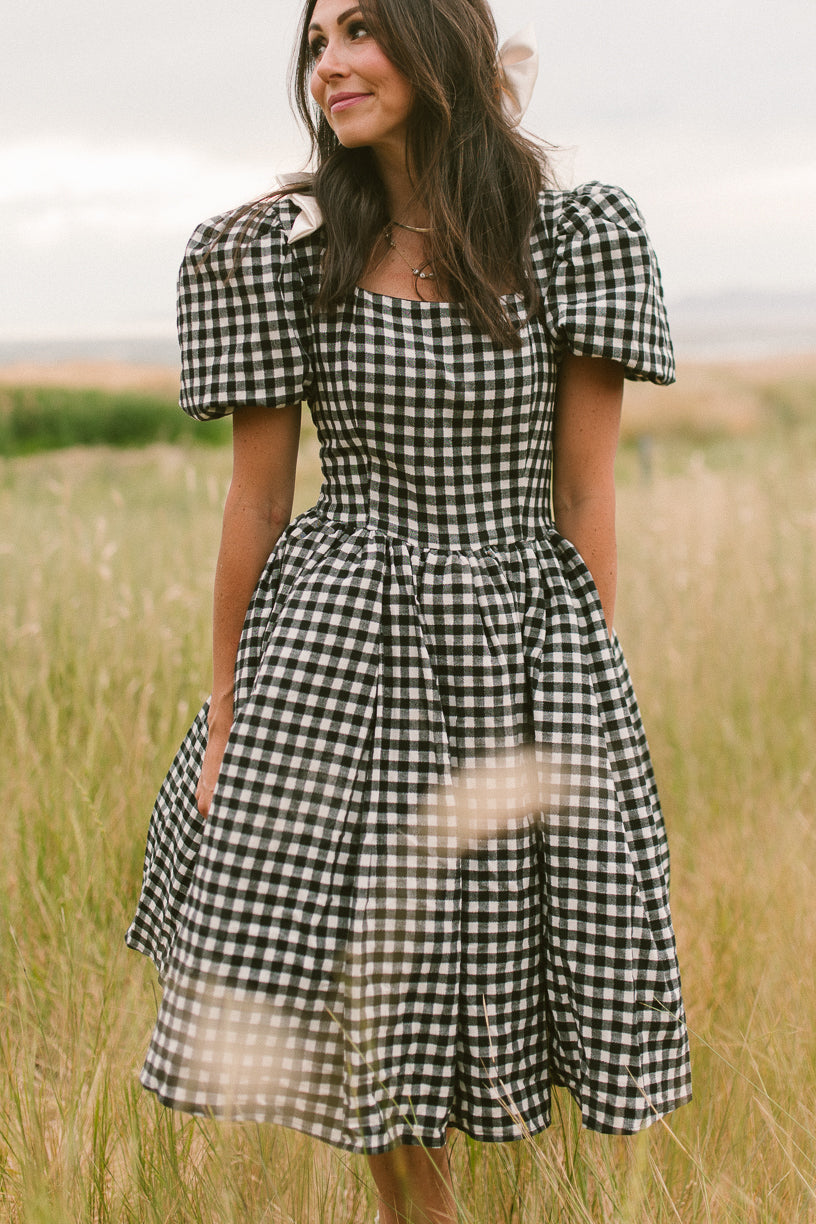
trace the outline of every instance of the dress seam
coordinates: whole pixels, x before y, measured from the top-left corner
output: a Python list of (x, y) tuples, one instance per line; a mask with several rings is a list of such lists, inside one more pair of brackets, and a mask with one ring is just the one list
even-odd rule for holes
[(328, 513), (316, 504), (293, 520), (291, 526), (295, 526), (299, 521), (318, 519), (327, 525), (334, 525), (354, 531), (365, 531), (372, 535), (384, 536), (387, 540), (424, 553), (457, 553), (468, 555), (507, 549), (549, 540), (558, 533), (554, 523), (543, 519), (540, 531), (528, 535), (496, 538), (477, 545), (466, 542), (426, 544), (383, 527), (369, 519), (349, 517)]

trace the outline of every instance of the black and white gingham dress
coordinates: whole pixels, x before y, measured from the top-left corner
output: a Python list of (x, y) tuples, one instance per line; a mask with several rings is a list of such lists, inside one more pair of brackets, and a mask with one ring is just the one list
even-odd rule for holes
[(551, 432), (558, 357), (566, 350), (619, 360), (631, 377), (669, 383), (674, 371), (657, 267), (636, 206), (619, 190), (590, 183), (574, 192), (544, 192), (532, 253), (546, 298), (542, 318), (525, 325), (521, 350), (503, 349), (472, 329), (451, 304), (406, 301), (359, 289), (335, 316), (311, 315), (321, 251), (320, 233), (287, 243), (298, 209), (285, 199), (254, 225), (230, 278), (235, 221), (222, 217), (195, 232), (181, 273), (182, 407), (199, 419), (224, 415), (236, 404), (280, 406), (308, 399), (319, 434), (324, 481), (318, 504), (292, 522), (276, 544), (250, 605), (237, 661), (235, 720), (207, 822), (198, 817), (194, 795), (206, 733), (206, 707), (190, 729), (159, 795), (149, 830), (143, 891), (127, 942), (154, 959), (166, 988), (141, 1081), (165, 1103), (183, 1110), (286, 1124), (346, 1149), (378, 1153), (401, 1141), (441, 1145), (448, 1124), (488, 1141), (509, 1140), (549, 1125), (551, 1084), (568, 1086), (588, 1128), (617, 1133), (635, 1131), (690, 1098), (688, 1051), (669, 908), (667, 847), (647, 747), (623, 655), (608, 634), (593, 581), (575, 548), (555, 531), (550, 508)]

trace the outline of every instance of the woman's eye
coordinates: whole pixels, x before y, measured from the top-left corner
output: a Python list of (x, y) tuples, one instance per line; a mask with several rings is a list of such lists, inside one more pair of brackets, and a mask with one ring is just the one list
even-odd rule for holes
[[(357, 21), (348, 24), (346, 35), (350, 41), (356, 41), (361, 37), (367, 36), (367, 29), (362, 22)], [(309, 44), (309, 51), (313, 61), (317, 61), (320, 57), (325, 49), (326, 45), (326, 38), (319, 36), (313, 39)]]

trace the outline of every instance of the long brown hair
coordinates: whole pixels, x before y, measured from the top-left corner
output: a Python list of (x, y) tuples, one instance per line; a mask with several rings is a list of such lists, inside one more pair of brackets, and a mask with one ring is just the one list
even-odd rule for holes
[[(540, 307), (540, 291), (531, 265), (530, 236), (537, 215), (539, 191), (553, 181), (545, 146), (522, 135), (506, 115), (497, 59), (497, 31), (487, 0), (360, 0), (361, 17), (387, 56), (413, 87), (415, 100), (409, 127), (407, 159), (417, 194), (428, 210), (431, 229), (428, 254), (439, 278), (472, 325), (504, 346), (519, 347), (518, 323), (508, 315), (501, 297), (510, 289), (522, 292), (526, 316), (533, 317)], [(344, 148), (308, 91), (314, 65), (308, 29), (317, 0), (306, 0), (290, 74), (293, 103), (309, 131), (315, 176), (305, 176), (300, 188), (314, 192), (323, 217), (326, 242), (320, 287), (313, 306), (315, 312), (328, 311), (346, 299), (357, 285), (390, 218), (386, 196), (370, 148)], [(237, 211), (247, 218), (236, 246), (268, 204), (298, 188), (290, 184)]]
[[(523, 292), (527, 315), (535, 315), (541, 299), (531, 265), (529, 242), (541, 189), (551, 178), (545, 150), (522, 135), (504, 113), (497, 59), (497, 31), (487, 0), (359, 0), (363, 21), (386, 55), (412, 86), (415, 98), (408, 135), (407, 164), (432, 226), (428, 254), (438, 276), (474, 327), (506, 345), (519, 344), (516, 327), (506, 313), (500, 296), (509, 288)], [(314, 191), (324, 218), (327, 242), (321, 285), (314, 309), (327, 310), (347, 297), (360, 278), (389, 218), (387, 200), (369, 148), (344, 149), (321, 111), (317, 114), (308, 88), (314, 66), (307, 32), (317, 0), (308, 0), (304, 8), (291, 78), (295, 104), (310, 133), (316, 168)]]

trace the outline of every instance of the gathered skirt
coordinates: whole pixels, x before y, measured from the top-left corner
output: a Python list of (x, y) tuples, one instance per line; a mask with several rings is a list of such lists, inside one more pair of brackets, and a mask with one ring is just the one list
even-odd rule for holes
[(666, 837), (641, 720), (619, 643), (607, 630), (592, 579), (575, 548), (545, 524), (538, 536), (465, 552), (426, 548), (315, 509), (297, 518), (280, 537), (248, 610), (236, 670), (235, 719), (206, 823), (197, 813), (195, 791), (206, 741), (206, 706), (199, 712), (162, 786), (150, 825), (141, 898), (126, 942), (154, 959), (165, 989), (141, 1081), (166, 1104), (189, 1112), (285, 1124), (349, 1150), (376, 1153), (403, 1142), (440, 1146), (450, 1125), (488, 1142), (515, 1139), (549, 1125), (552, 1085), (568, 1087), (588, 1128), (615, 1133), (636, 1131), (690, 1098), (688, 1048), (669, 905)]

